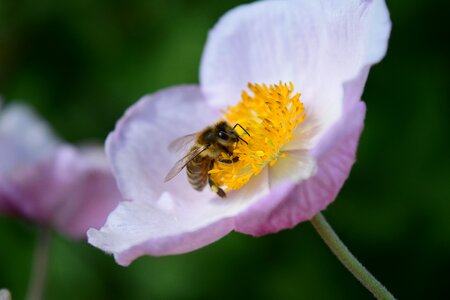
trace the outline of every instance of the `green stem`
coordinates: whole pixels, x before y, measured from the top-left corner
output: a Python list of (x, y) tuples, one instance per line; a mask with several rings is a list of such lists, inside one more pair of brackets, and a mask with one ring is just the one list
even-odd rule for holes
[(310, 221), (323, 240), (340, 261), (377, 299), (396, 299), (354, 256), (343, 243), (320, 212)]
[(34, 254), (33, 263), (27, 297), (26, 300), (42, 300), (45, 287), (46, 279), (48, 262), (48, 258), (50, 247), (51, 233), (49, 229), (45, 227), (39, 228), (38, 238)]

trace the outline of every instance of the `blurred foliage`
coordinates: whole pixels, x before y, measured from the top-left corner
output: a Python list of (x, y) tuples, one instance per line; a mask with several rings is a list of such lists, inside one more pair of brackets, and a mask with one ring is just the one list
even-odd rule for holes
[[(393, 27), (388, 53), (383, 62), (372, 69), (364, 95), (368, 108), (365, 130), (360, 143), (358, 161), (338, 200), (324, 212), (330, 222), (356, 256), (400, 299), (448, 299), (450, 295), (448, 273), (450, 269), (450, 158), (448, 154), (450, 121), (449, 86), (449, 47), (448, 4), (421, 0), (388, 1)], [(143, 95), (174, 84), (198, 82), (198, 66), (208, 30), (224, 12), (237, 5), (239, 1), (189, 1), (23, 0), (0, 0), (0, 92), (6, 100), (22, 100), (31, 104), (68, 141), (77, 142), (89, 139), (103, 140), (127, 107)], [(110, 257), (82, 242), (68, 240), (56, 234), (53, 242), (46, 299), (226, 299), (240, 297), (250, 299), (365, 299), (372, 298), (331, 254), (308, 223), (302, 223), (294, 229), (257, 239), (234, 233), (203, 249), (184, 255), (158, 258), (146, 257), (139, 259), (126, 269), (116, 265)], [(23, 299), (27, 285), (36, 231), (33, 226), (14, 219), (0, 217), (0, 287), (9, 287), (15, 299)]]

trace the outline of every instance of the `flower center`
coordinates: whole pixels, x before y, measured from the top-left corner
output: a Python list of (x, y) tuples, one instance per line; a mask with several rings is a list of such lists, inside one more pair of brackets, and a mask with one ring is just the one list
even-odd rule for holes
[[(225, 115), (228, 122), (233, 125), (238, 124), (247, 130), (248, 134), (237, 125), (236, 131), (248, 144), (241, 141), (237, 143), (233, 151), (233, 156), (240, 158), (237, 162), (229, 164), (216, 161), (213, 169), (209, 171), (214, 182), (226, 190), (237, 190), (249, 181), (252, 176), (259, 174), (266, 165), (272, 166), (276, 164), (278, 158), (286, 156), (282, 151), (283, 146), (292, 139), (293, 132), (297, 125), (303, 121), (306, 117), (299, 93), (292, 95), (294, 87), (292, 83), (287, 84), (281, 82), (277, 85), (271, 85), (247, 84), (253, 95), (249, 95), (246, 91), (242, 91), (242, 100), (235, 106), (229, 108)], [(222, 153), (223, 159), (230, 159), (226, 153)]]

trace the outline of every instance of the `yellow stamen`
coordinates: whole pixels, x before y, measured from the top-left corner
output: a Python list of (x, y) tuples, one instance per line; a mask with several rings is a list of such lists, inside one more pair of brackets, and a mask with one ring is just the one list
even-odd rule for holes
[[(248, 84), (248, 88), (253, 92), (252, 96), (244, 91), (240, 102), (235, 106), (230, 108), (225, 114), (227, 121), (232, 125), (239, 124), (248, 131), (250, 137), (237, 125), (236, 131), (248, 144), (238, 141), (232, 155), (240, 158), (237, 162), (230, 164), (221, 163), (216, 161), (214, 168), (210, 171), (212, 178), (217, 185), (222, 187), (226, 190), (235, 190), (241, 188), (253, 176), (258, 174), (267, 164), (271, 166), (275, 165), (278, 159), (287, 156), (281, 150), (284, 145), (292, 139), (293, 132), (297, 125), (303, 121), (306, 117), (299, 93), (291, 95), (294, 89), (293, 83), (286, 84), (281, 82), (277, 85), (270, 85)], [(225, 153), (222, 157), (229, 159)]]

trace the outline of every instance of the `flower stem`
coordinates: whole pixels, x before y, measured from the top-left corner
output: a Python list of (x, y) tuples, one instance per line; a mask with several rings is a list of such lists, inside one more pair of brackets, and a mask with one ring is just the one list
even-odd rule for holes
[(38, 234), (38, 238), (34, 254), (33, 263), (27, 297), (26, 300), (42, 300), (45, 287), (48, 262), (48, 258), (50, 247), (51, 233), (49, 228), (44, 227), (40, 227)]
[(343, 243), (337, 235), (321, 213), (318, 213), (311, 221), (313, 226), (327, 245), (340, 261), (377, 299), (396, 299), (354, 256)]

